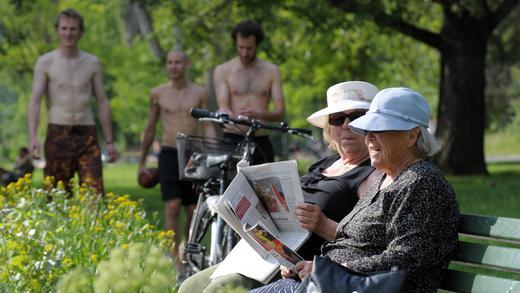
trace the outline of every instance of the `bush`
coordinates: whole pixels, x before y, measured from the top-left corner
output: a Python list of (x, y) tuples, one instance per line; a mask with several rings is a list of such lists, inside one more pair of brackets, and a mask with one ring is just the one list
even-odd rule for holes
[[(171, 249), (173, 241), (173, 233), (160, 231), (148, 222), (141, 202), (131, 201), (128, 195), (119, 196), (109, 192), (104, 198), (98, 198), (87, 186), (75, 187), (73, 199), (66, 199), (66, 193), (61, 184), (56, 188), (34, 188), (28, 176), (0, 190), (0, 264), (0, 292), (47, 292), (54, 291), (58, 279), (68, 272), (86, 278), (78, 278), (78, 283), (89, 282), (88, 276), (95, 274), (97, 267), (101, 261), (108, 259), (110, 252), (115, 248), (127, 249), (131, 243), (139, 242), (144, 251), (152, 251), (151, 247), (159, 247), (164, 253)], [(44, 185), (51, 186), (51, 179), (47, 178)], [(53, 197), (49, 203), (48, 197)]]
[(58, 293), (75, 292), (89, 293), (94, 292), (110, 292), (115, 293), (138, 292), (149, 293), (160, 292), (174, 292), (175, 276), (173, 265), (171, 261), (159, 248), (155, 247), (147, 248), (145, 244), (141, 243), (132, 243), (126, 248), (116, 248), (111, 251), (109, 260), (101, 262), (97, 267), (97, 272), (95, 275), (86, 270), (78, 268), (70, 272), (62, 278), (58, 284)]

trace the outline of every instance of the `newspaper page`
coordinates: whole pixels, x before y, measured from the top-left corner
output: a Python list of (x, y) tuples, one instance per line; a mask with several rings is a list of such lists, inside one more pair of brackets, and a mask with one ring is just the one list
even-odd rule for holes
[(260, 224), (253, 227), (245, 226), (244, 229), (251, 237), (254, 240), (258, 243), (271, 255), (282, 265), (292, 270), (295, 266), (297, 262), (304, 260), (298, 253), (291, 249), (273, 235), (266, 229)]
[(243, 239), (264, 258), (268, 257), (268, 253), (263, 250), (259, 244), (252, 240), (243, 229), (243, 225), (253, 226), (260, 222), (275, 235), (281, 235), (252, 188), (243, 173), (238, 172), (236, 176), (226, 190), (217, 204), (217, 211), (219, 216), (223, 218), (226, 223), (231, 226), (236, 233)]
[[(238, 220), (240, 223), (240, 230), (246, 224), (252, 226), (259, 222), (263, 223), (265, 227), (277, 236), (279, 236), (279, 232), (271, 217), (264, 207), (263, 203), (260, 201), (259, 197), (250, 185), (249, 182), (243, 173), (239, 171), (222, 196), (217, 204), (217, 210), (220, 216), (220, 211), (227, 210), (226, 216), (237, 216), (230, 221)], [(233, 210), (228, 210), (230, 206)]]
[(212, 279), (234, 273), (239, 273), (244, 276), (254, 279), (266, 285), (279, 271), (279, 262), (269, 254), (267, 254), (267, 258), (264, 258), (258, 254), (256, 250), (251, 247), (243, 238), (233, 249), (219, 265), (212, 275), (209, 277)]
[[(246, 250), (243, 244), (236, 246), (231, 253), (219, 266), (211, 278), (232, 273), (240, 273), (263, 283), (268, 282), (277, 271), (279, 266), (280, 262), (269, 253), (243, 229), (244, 226), (253, 227), (259, 225), (271, 235), (293, 251), (298, 249), (309, 236), (310, 232), (301, 228), (294, 214), (296, 205), (304, 201), (297, 169), (296, 161), (284, 161), (241, 168), (227, 189), (217, 205), (218, 214), (243, 238), (239, 243), (246, 242), (252, 250), (248, 252), (255, 251), (260, 257), (251, 263), (250, 256), (246, 255)], [(261, 268), (255, 273), (249, 273), (248, 270), (252, 265), (257, 268)], [(273, 258), (277, 264), (273, 265)]]
[[(272, 234), (292, 249), (297, 249), (309, 237), (310, 232), (301, 227), (294, 213), (297, 204), (304, 202), (296, 161), (292, 160), (247, 167), (240, 170), (245, 175), (253, 189), (277, 228), (277, 232)], [(270, 232), (272, 232), (271, 227), (259, 221)], [(248, 223), (251, 226), (257, 223)]]

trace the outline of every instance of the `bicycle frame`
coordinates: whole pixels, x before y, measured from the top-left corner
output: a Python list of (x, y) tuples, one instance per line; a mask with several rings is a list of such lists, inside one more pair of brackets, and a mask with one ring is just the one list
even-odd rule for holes
[[(223, 238), (224, 236), (225, 223), (221, 218), (217, 216), (215, 209), (211, 207), (216, 204), (216, 202), (227, 186), (228, 167), (227, 166), (231, 158), (227, 158), (219, 163), (219, 168), (220, 172), (218, 178), (210, 178), (203, 183), (201, 189), (190, 227), (188, 240), (185, 247), (186, 261), (189, 267), (192, 272), (197, 272), (209, 266), (219, 263), (231, 250), (235, 242), (234, 236), (227, 232), (225, 242)], [(206, 257), (206, 248), (200, 245), (207, 231), (210, 227), (210, 243), (209, 256)], [(218, 195), (214, 194), (215, 184), (218, 184)], [(223, 250), (222, 243), (226, 244)]]

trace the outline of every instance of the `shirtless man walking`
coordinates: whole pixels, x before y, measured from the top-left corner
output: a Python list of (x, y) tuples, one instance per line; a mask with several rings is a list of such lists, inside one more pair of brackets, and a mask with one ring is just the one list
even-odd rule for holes
[[(284, 118), (285, 109), (280, 70), (275, 64), (259, 59), (256, 55), (258, 46), (264, 38), (264, 33), (258, 24), (249, 19), (238, 24), (234, 29), (231, 35), (236, 45), (237, 55), (236, 57), (216, 67), (214, 74), (215, 87), (219, 111), (228, 113), (233, 116), (241, 115), (264, 121), (280, 121)], [(258, 131), (255, 141), (257, 147), (253, 156), (253, 164), (274, 161), (274, 151), (270, 140), (265, 132)], [(223, 136), (236, 141), (241, 141), (244, 128), (226, 128)], [(273, 110), (268, 109), (272, 98)]]
[[(176, 141), (176, 136), (179, 131), (190, 136), (198, 134), (198, 127), (196, 122), (190, 115), (189, 111), (192, 107), (201, 108), (207, 108), (207, 95), (206, 90), (190, 81), (186, 73), (190, 63), (184, 52), (180, 50), (173, 50), (167, 55), (166, 66), (170, 81), (151, 90), (148, 120), (141, 147), (139, 167), (139, 173), (148, 172), (145, 166), (147, 154), (154, 139), (157, 121), (160, 119), (162, 127), (161, 151), (159, 157), (159, 179), (162, 196), (165, 206), (165, 230), (175, 230), (175, 239), (174, 256), (179, 281), (183, 280), (186, 269), (178, 255), (181, 237), (178, 225), (181, 205), (185, 206), (186, 216), (184, 230), (185, 239), (187, 239), (190, 225), (197, 198), (190, 181), (179, 180)], [(206, 135), (212, 135), (212, 126), (208, 124), (206, 128)]]
[(56, 184), (59, 180), (64, 183), (69, 196), (72, 196), (69, 182), (77, 170), (81, 183), (86, 182), (100, 194), (104, 193), (102, 173), (101, 150), (97, 136), (91, 104), (92, 95), (96, 97), (97, 110), (110, 161), (116, 161), (117, 154), (113, 141), (111, 121), (111, 112), (102, 81), (102, 72), (100, 62), (96, 56), (79, 50), (78, 43), (84, 31), (83, 20), (82, 16), (72, 9), (67, 9), (60, 13), (55, 24), (55, 28), (60, 40), (60, 44), (58, 48), (39, 57), (35, 67), (31, 100), (28, 107), (29, 150), (34, 158), (40, 158), (40, 144), (37, 137), (40, 109), (42, 97), (46, 96), (48, 124), (47, 133), (44, 148), (46, 163), (44, 171), (44, 176), (54, 176)]

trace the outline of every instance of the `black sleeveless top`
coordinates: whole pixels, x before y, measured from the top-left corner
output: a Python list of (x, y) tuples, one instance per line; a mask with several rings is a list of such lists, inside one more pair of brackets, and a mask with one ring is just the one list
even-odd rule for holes
[[(301, 185), (305, 201), (318, 205), (326, 216), (334, 221), (339, 222), (351, 211), (358, 201), (357, 193), (357, 189), (360, 184), (374, 169), (370, 165), (370, 160), (366, 160), (361, 164), (342, 175), (329, 177), (321, 174), (321, 171), (327, 168), (339, 159), (340, 155), (336, 154), (323, 158), (309, 167), (309, 174), (301, 177)], [(305, 260), (312, 260), (314, 255), (319, 255), (321, 246), (326, 240), (313, 233), (307, 241), (300, 248), (298, 252)]]

